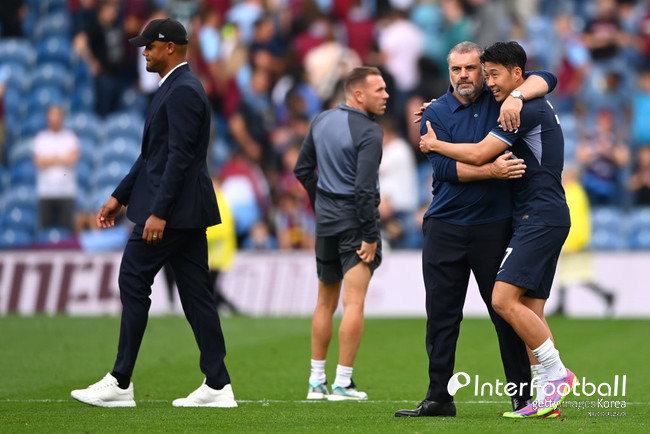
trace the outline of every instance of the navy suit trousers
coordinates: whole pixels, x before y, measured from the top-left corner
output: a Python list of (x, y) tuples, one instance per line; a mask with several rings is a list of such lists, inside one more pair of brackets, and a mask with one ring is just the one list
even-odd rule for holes
[(224, 339), (217, 311), (212, 295), (212, 284), (210, 279), (207, 261), (207, 245), (205, 229), (165, 229), (162, 241), (156, 245), (149, 245), (142, 238), (143, 226), (137, 225), (130, 237), (124, 252), (119, 274), (120, 297), (123, 307), (117, 357), (113, 371), (131, 377), (146, 326), (151, 302), (150, 297), (154, 277), (165, 264), (169, 263), (175, 274), (180, 300), (187, 319), (191, 326), (200, 351), (200, 369), (205, 374), (207, 386), (218, 389), (231, 382), (224, 361), (226, 352)]
[[(510, 325), (492, 309), (491, 300), (496, 275), (510, 238), (512, 221), (508, 219), (489, 224), (466, 226), (453, 225), (433, 218), (425, 218), (423, 224), (423, 239), (422, 264), (426, 295), (427, 326), (426, 345), (429, 361), (429, 375), (430, 383), (426, 399), (442, 402), (454, 400), (447, 391), (447, 384), (453, 374), (456, 348), (471, 269), (476, 279), (481, 296), (486, 305), (497, 334), (501, 356), (507, 382), (524, 385), (523, 394), (516, 393), (516, 397), (529, 398), (531, 378), (530, 365), (525, 345)], [(468, 373), (472, 379), (475, 373)]]

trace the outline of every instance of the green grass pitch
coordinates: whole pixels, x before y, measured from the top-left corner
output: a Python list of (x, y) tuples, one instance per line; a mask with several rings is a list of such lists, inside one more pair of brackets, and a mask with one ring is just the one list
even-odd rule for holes
[[(564, 361), (578, 376), (594, 383), (613, 383), (615, 375), (626, 375), (626, 396), (606, 399), (626, 402), (626, 408), (564, 408), (561, 419), (506, 420), (501, 413), (510, 409), (508, 397), (475, 396), (472, 387), (462, 388), (456, 396), (457, 418), (394, 418), (394, 412), (401, 408), (413, 408), (425, 395), (427, 383), (427, 367), (424, 346), (424, 319), (367, 319), (363, 342), (357, 359), (354, 376), (359, 388), (369, 394), (368, 402), (305, 402), (309, 372), (310, 320), (306, 318), (267, 318), (229, 317), (222, 320), (229, 353), (226, 359), (239, 407), (235, 409), (195, 409), (173, 408), (170, 401), (186, 395), (200, 385), (203, 379), (198, 367), (198, 351), (189, 327), (183, 316), (151, 317), (133, 378), (137, 407), (128, 409), (103, 409), (84, 405), (70, 398), (70, 390), (84, 387), (100, 379), (111, 369), (117, 345), (119, 317), (0, 317), (0, 433), (27, 432), (404, 432), (650, 432), (650, 377), (648, 373), (650, 320), (590, 320), (551, 318), (550, 323)], [(503, 378), (494, 331), (488, 319), (465, 319), (462, 324), (455, 370), (480, 376), (481, 383)], [(326, 369), (330, 382), (334, 380), (337, 352), (334, 338)], [(574, 401), (598, 401), (595, 397), (568, 397)], [(625, 415), (613, 416), (613, 411), (624, 411)]]

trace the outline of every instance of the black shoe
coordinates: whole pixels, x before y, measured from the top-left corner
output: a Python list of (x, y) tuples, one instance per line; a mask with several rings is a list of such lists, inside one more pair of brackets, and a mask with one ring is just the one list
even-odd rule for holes
[(438, 402), (424, 399), (416, 409), (412, 410), (399, 410), (395, 413), (395, 417), (423, 417), (427, 416), (450, 417), (456, 417), (456, 408), (453, 401), (447, 402)]
[(512, 403), (513, 411), (517, 411), (529, 405), (531, 405), (532, 402), (530, 398), (525, 399), (521, 397), (512, 397), (511, 399)]

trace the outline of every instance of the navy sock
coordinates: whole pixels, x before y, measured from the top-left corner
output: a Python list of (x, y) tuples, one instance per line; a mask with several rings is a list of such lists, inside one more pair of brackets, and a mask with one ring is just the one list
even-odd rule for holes
[(130, 376), (127, 376), (114, 371), (110, 374), (117, 379), (118, 383), (118, 387), (122, 389), (126, 389), (129, 387), (130, 381)]
[(206, 385), (211, 388), (217, 390), (222, 390), (225, 385), (215, 381), (211, 381), (210, 379), (206, 379)]

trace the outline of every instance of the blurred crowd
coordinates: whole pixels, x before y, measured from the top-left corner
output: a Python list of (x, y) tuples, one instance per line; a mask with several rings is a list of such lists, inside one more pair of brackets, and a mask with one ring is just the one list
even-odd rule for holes
[[(548, 97), (558, 112), (565, 136), (565, 158), (592, 206), (627, 211), (650, 205), (650, 0), (312, 0), (3, 0), (0, 9), (0, 94), (4, 95), (0, 135), (5, 215), (9, 212), (6, 198), (25, 178), (29, 190), (30, 177), (17, 170), (23, 153), (33, 156), (33, 183), (40, 205), (34, 234), (22, 239), (24, 244), (48, 239), (37, 236), (50, 223), (74, 237), (91, 228), (101, 192), (105, 199), (135, 156), (124, 148), (140, 147), (138, 136), (116, 145), (113, 123), (130, 125), (123, 130), (140, 128), (149, 99), (157, 88), (159, 77), (146, 72), (141, 52), (127, 43), (151, 19), (170, 15), (183, 23), (190, 34), (188, 57), (191, 69), (201, 78), (213, 108), (213, 137), (208, 164), (233, 214), (239, 249), (298, 249), (314, 247), (315, 222), (308, 198), (292, 171), (311, 119), (322, 110), (343, 102), (342, 79), (356, 65), (373, 65), (381, 68), (391, 96), (386, 115), (377, 120), (384, 131), (384, 153), (380, 172), (382, 225), (385, 242), (393, 248), (419, 248), (421, 215), (431, 201), (431, 168), (418, 149), (419, 126), (413, 123), (413, 114), (423, 102), (440, 96), (449, 88), (446, 54), (458, 42), (470, 40), (485, 46), (497, 41), (516, 40), (528, 51), (528, 69), (552, 70), (560, 79), (557, 87)], [(1, 54), (6, 41), (27, 42), (36, 56), (23, 72), (32, 79), (27, 84)], [(59, 94), (36, 89), (43, 79), (30, 71), (51, 68), (56, 72), (59, 62), (68, 75), (67, 87)], [(58, 189), (38, 177), (53, 166), (77, 168), (77, 188)], [(74, 223), (42, 214), (62, 213), (59, 206), (42, 207), (44, 199), (60, 198), (75, 209)], [(47, 109), (55, 104), (64, 119), (55, 131), (46, 120)], [(108, 164), (107, 154), (125, 154), (109, 175), (99, 176)], [(35, 150), (46, 148), (45, 139), (51, 146), (49, 167)], [(6, 229), (16, 217), (4, 215), (0, 229)], [(63, 38), (69, 49), (49, 47)], [(24, 88), (13, 100), (16, 83)]]

